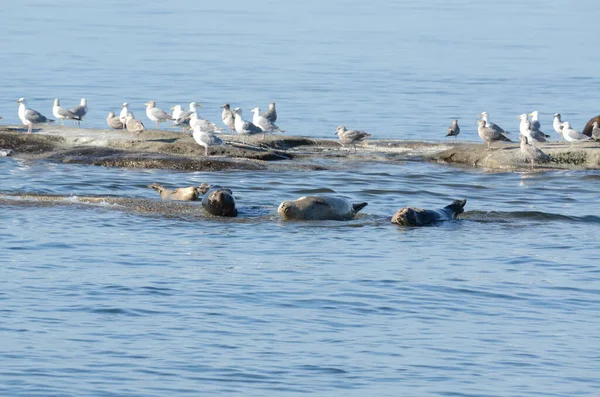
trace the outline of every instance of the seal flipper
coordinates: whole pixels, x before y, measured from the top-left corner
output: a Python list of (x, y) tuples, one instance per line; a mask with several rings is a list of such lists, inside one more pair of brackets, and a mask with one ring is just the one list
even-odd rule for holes
[(355, 214), (359, 212), (361, 210), (369, 204), (366, 202), (362, 202), (360, 203), (352, 204), (353, 209), (354, 213)]
[(464, 207), (466, 204), (467, 200), (465, 199), (463, 200), (455, 200), (449, 205), (445, 207), (445, 208), (449, 209), (454, 212), (453, 217), (454, 219), (458, 215), (464, 212)]

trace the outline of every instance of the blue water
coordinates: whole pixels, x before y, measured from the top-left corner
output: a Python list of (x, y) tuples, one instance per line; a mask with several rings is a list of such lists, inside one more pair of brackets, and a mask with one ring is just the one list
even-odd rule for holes
[[(108, 168), (0, 158), (0, 195), (32, 192), (73, 197), (69, 203), (46, 205), (20, 201), (0, 205), (0, 379), (1, 396), (263, 396), (267, 395), (388, 396), (595, 396), (599, 394), (600, 345), (598, 338), (600, 301), (599, 236), (600, 172), (564, 171), (538, 173), (498, 173), (415, 162), (378, 161), (361, 157), (323, 160), (326, 171), (231, 171), (210, 173)], [(277, 101), (281, 127), (296, 135), (332, 137), (337, 124), (370, 130), (378, 138), (441, 139), (452, 117), (464, 121), (460, 139), (475, 140), (475, 115), (486, 109), (495, 123), (516, 128), (517, 114), (538, 109), (548, 133), (551, 114), (557, 111), (578, 127), (597, 112), (597, 29), (598, 9), (594, 2), (413, 2), (231, 2), (207, 5), (194, 0), (174, 3), (106, 1), (93, 5), (73, 0), (64, 2), (24, 1), (3, 5), (0, 113), (6, 123), (17, 124), (15, 99), (28, 97), (30, 106), (49, 115), (54, 96), (67, 105), (87, 96), (91, 110), (83, 127), (103, 128), (106, 113), (127, 100), (143, 118), (143, 102), (155, 98), (164, 108), (194, 100), (204, 104), (204, 117), (219, 122), (219, 106), (225, 102), (247, 109)], [(147, 185), (155, 181), (173, 187), (216, 182), (233, 189), (241, 212), (237, 219), (220, 220), (198, 213), (197, 217), (150, 214), (111, 205), (81, 205), (75, 197), (89, 195), (151, 199), (158, 197)], [(350, 222), (280, 222), (275, 213), (280, 201), (325, 191), (370, 204)], [(399, 228), (389, 223), (390, 216), (403, 205), (439, 208), (455, 198), (468, 198), (467, 211), (458, 221), (427, 228)]]

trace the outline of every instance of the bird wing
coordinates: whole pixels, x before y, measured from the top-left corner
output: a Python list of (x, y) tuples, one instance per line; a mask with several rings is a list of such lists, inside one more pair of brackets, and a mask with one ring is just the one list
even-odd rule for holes
[(27, 109), (24, 114), (24, 118), (27, 120), (32, 123), (43, 123), (49, 121), (49, 119), (48, 119), (40, 113), (35, 110), (31, 109)]
[(157, 107), (153, 108), (152, 108), (149, 110), (152, 115), (159, 120), (171, 120), (172, 118), (172, 116), (166, 112), (159, 108), (155, 108)]
[(261, 115), (262, 117), (266, 118), (269, 122), (274, 123), (277, 119), (276, 109), (269, 109)]
[(86, 106), (78, 105), (68, 110), (71, 112), (81, 118), (82, 117), (86, 115), (87, 111), (87, 110)]
[(79, 120), (80, 118), (81, 117), (74, 113), (69, 110), (62, 107), (58, 107), (55, 112), (59, 115), (64, 118), (71, 119)]

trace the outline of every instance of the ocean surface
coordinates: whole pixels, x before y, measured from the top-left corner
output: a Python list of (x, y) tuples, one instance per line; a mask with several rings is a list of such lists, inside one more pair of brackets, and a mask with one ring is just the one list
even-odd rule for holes
[[(600, 395), (600, 249), (600, 171), (505, 173), (416, 162), (382, 162), (359, 153), (354, 157), (322, 160), (325, 170), (189, 172), (110, 168), (0, 158), (0, 196), (27, 193), (60, 195), (70, 198), (58, 206), (19, 200), (0, 206), (0, 396), (56, 397), (270, 396), (595, 396)], [(0, 75), (0, 113), (5, 124), (18, 124), (16, 98), (26, 97), (30, 106), (50, 117), (53, 97), (70, 107), (86, 96), (90, 109), (83, 128), (104, 128), (106, 114), (127, 100), (138, 117), (145, 120), (143, 103), (153, 98), (162, 108), (198, 101), (204, 117), (220, 124), (220, 106), (227, 102), (246, 111), (276, 101), (279, 115), (278, 125), (293, 135), (332, 137), (338, 124), (370, 131), (375, 138), (441, 140), (453, 118), (459, 118), (462, 140), (478, 141), (475, 123), (478, 112), (489, 111), (491, 121), (517, 132), (517, 114), (539, 110), (543, 129), (552, 135), (552, 114), (558, 112), (577, 129), (600, 111), (597, 44), (600, 9), (593, 1), (340, 1), (175, 2), (115, 1), (90, 2), (26, 0), (3, 5)], [(189, 217), (142, 213), (113, 205), (83, 205), (77, 196), (158, 198), (147, 186), (154, 181), (172, 187), (217, 183), (233, 189), (240, 212), (239, 218), (223, 220), (207, 216)], [(310, 194), (331, 194), (369, 203), (356, 219), (346, 222), (281, 222), (275, 213), (279, 202)], [(439, 209), (458, 197), (469, 200), (461, 219), (426, 228), (401, 228), (389, 223), (393, 212), (406, 205)]]

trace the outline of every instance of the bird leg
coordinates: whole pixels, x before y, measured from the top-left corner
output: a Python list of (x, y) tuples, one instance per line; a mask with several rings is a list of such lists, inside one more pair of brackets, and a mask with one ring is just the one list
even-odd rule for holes
[(28, 132), (26, 133), (31, 134), (32, 132), (32, 125), (31, 123), (28, 127)]
[(208, 147), (205, 147), (205, 156), (208, 156)]

